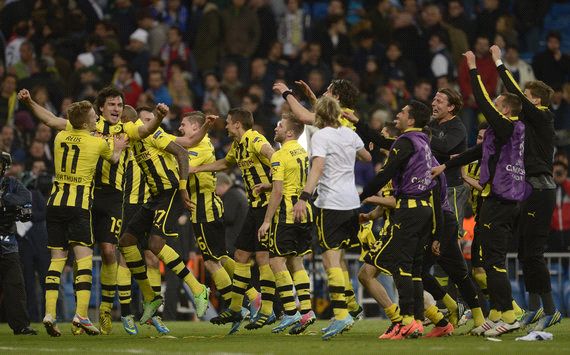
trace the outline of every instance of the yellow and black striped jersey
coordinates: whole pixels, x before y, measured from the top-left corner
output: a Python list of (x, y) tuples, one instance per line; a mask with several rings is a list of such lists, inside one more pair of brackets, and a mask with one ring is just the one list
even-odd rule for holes
[[(274, 216), (275, 222), (279, 222), (289, 224), (295, 224), (295, 219), (293, 213), (293, 207), (297, 202), (300, 195), (306, 183), (309, 167), (309, 159), (306, 151), (296, 140), (284, 142), (281, 148), (272, 155), (271, 162), (271, 175), (273, 181), (283, 181), (282, 200)], [(308, 212), (305, 218), (301, 223), (307, 223), (313, 221), (312, 209), (307, 201), (307, 208)]]
[(246, 131), (239, 142), (234, 141), (230, 149), (225, 158), (228, 163), (233, 164), (237, 164), (241, 171), (248, 199), (249, 205), (255, 208), (266, 206), (268, 202), (270, 193), (264, 192), (258, 195), (254, 194), (253, 189), (255, 185), (262, 183), (270, 183), (269, 174), (270, 161), (261, 153), (261, 149), (265, 144), (269, 144), (266, 138), (257, 131), (251, 129)]
[[(221, 198), (215, 193), (216, 183), (216, 174), (213, 172), (200, 172), (192, 175), (188, 178), (187, 186), (191, 200), (196, 205), (192, 211), (192, 222), (197, 223), (210, 222), (221, 219), (223, 215), (223, 206)], [(189, 165), (194, 167), (214, 162), (216, 160), (214, 152), (214, 148), (210, 141), (209, 137), (206, 135), (198, 145), (192, 148), (188, 149), (189, 153)]]
[[(95, 176), (95, 187), (104, 187), (109, 186), (117, 190), (122, 191), (123, 185), (123, 178), (125, 163), (128, 157), (128, 153), (129, 149), (125, 149), (121, 154), (120, 161), (116, 164), (112, 164), (108, 161), (100, 160), (97, 165)], [(132, 143), (139, 140), (140, 138), (138, 131), (138, 127), (132, 122), (124, 123), (120, 121), (113, 125), (100, 116), (97, 122), (97, 133), (104, 138), (110, 140), (117, 134), (125, 134)]]
[[(467, 168), (467, 175), (477, 181), (479, 181), (480, 175), (480, 162), (478, 161), (468, 163)], [(471, 200), (472, 210), (475, 215), (478, 210), (478, 200), (481, 195), (481, 191), (471, 187)]]
[(79, 207), (83, 209), (90, 209), (92, 197), (92, 190), (94, 174), (99, 158), (110, 159), (113, 154), (112, 148), (107, 141), (101, 138), (92, 136), (89, 131), (72, 129), (59, 132), (56, 136), (54, 142), (54, 154), (55, 180), (47, 204), (51, 206), (58, 206)]
[(133, 150), (129, 148), (128, 156), (124, 163), (123, 188), (123, 202), (129, 204), (142, 204), (148, 201), (150, 194), (148, 186), (145, 180), (143, 172), (136, 162)]
[(357, 129), (356, 128), (352, 122), (342, 116), (342, 113), (354, 113), (354, 110), (347, 108), (342, 108), (342, 112), (338, 119), (341, 125), (351, 129), (351, 130), (355, 131)]
[[(165, 150), (168, 145), (176, 140), (176, 137), (165, 132), (163, 129), (159, 128), (151, 135), (141, 140), (131, 143), (133, 149), (136, 162), (143, 172), (150, 191), (151, 195), (156, 195), (166, 190), (178, 188), (179, 175), (177, 162), (174, 156)], [(135, 125), (143, 125), (142, 121), (138, 120)]]

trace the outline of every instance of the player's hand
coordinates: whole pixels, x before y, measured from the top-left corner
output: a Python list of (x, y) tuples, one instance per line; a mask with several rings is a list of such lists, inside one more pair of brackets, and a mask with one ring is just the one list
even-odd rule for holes
[(446, 167), (444, 163), (443, 165), (435, 166), (437, 167), (432, 168), (431, 173), (432, 178), (434, 178), (438, 176), (444, 171)]
[(254, 195), (259, 195), (264, 192), (269, 191), (272, 189), (272, 185), (268, 183), (259, 183), (254, 186), (253, 191)]
[(360, 213), (359, 216), (359, 224), (364, 224), (370, 221), (371, 220), (370, 215), (369, 213)]
[(166, 104), (162, 103), (158, 103), (160, 104), (157, 104), (155, 109), (157, 117), (161, 122), (163, 118), (167, 116), (169, 112), (169, 108)]
[(342, 117), (348, 120), (354, 124), (356, 124), (359, 122), (359, 118), (353, 113), (355, 112), (347, 112), (343, 111), (341, 114)]
[(275, 82), (273, 86), (273, 90), (281, 95), (285, 92), (290, 90), (285, 83), (281, 82)]
[(302, 200), (300, 200), (294, 205), (293, 210), (295, 221), (296, 221), (300, 222), (301, 221), (305, 218), (307, 211), (306, 212), (307, 206), (306, 201)]
[(114, 141), (114, 145), (115, 149), (121, 151), (125, 149), (128, 145), (129, 141), (127, 136), (122, 134), (116, 134), (118, 135), (114, 135), (113, 139)]
[(189, 174), (195, 174), (199, 172), (198, 167), (196, 166), (189, 166)]
[(436, 256), (440, 256), (440, 242), (436, 240), (434, 240), (431, 247), (432, 251), (432, 253)]
[(317, 98), (314, 92), (313, 92), (308, 84), (302, 80), (297, 80), (299, 81), (295, 81), (295, 85), (296, 83), (301, 89), (304, 95), (309, 99), (311, 103), (315, 102), (317, 99)]
[(492, 56), (493, 61), (496, 62), (496, 61), (501, 59), (501, 50), (497, 45), (493, 45), (490, 47), (490, 51)]
[(205, 120), (205, 124), (209, 125), (213, 125), (215, 121), (220, 117), (216, 115), (206, 115)]
[(32, 99), (30, 93), (27, 89), (23, 89), (19, 91), (17, 95), (18, 100), (23, 102), (23, 103), (27, 104), (31, 103)]
[(476, 69), (476, 59), (475, 55), (472, 51), (468, 51), (463, 54), (463, 55), (466, 59), (467, 63), (469, 69)]
[(194, 204), (191, 200), (189, 196), (188, 191), (185, 189), (179, 191), (185, 207), (188, 211), (192, 212), (194, 209)]
[(259, 241), (262, 241), (267, 234), (269, 230), (270, 226), (270, 223), (264, 221), (262, 225), (260, 227), (257, 234), (258, 236)]

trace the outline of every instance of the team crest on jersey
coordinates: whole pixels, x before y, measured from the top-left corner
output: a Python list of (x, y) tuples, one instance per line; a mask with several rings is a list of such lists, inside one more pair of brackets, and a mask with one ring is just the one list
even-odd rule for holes
[(255, 139), (254, 137), (253, 143), (255, 143), (261, 139), (260, 137), (256, 137)]
[(198, 156), (198, 153), (194, 151), (189, 151), (189, 154), (193, 156)]
[(157, 130), (153, 135), (153, 139), (154, 137), (155, 139), (159, 137), (162, 133), (162, 132), (161, 130)]
[(280, 166), (280, 162), (272, 162), (271, 165), (273, 167)]

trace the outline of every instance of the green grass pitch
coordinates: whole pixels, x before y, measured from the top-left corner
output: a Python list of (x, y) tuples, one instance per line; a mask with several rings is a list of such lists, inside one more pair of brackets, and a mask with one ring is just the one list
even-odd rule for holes
[[(554, 341), (528, 342), (515, 341), (516, 337), (524, 335), (522, 331), (501, 337), (501, 342), (495, 342), (479, 337), (460, 335), (436, 339), (420, 339), (397, 341), (382, 341), (377, 339), (379, 332), (387, 328), (388, 321), (368, 319), (357, 322), (350, 331), (325, 342), (320, 339), (320, 329), (329, 323), (320, 321), (311, 326), (305, 335), (293, 336), (282, 334), (272, 334), (269, 327), (255, 331), (240, 330), (236, 335), (225, 336), (229, 326), (217, 326), (204, 322), (168, 322), (172, 336), (158, 338), (154, 329), (139, 327), (139, 336), (130, 336), (125, 333), (119, 322), (114, 322), (114, 333), (109, 336), (71, 336), (70, 324), (59, 324), (63, 334), (60, 338), (50, 338), (41, 324), (33, 324), (41, 333), (37, 336), (14, 336), (5, 323), (0, 328), (0, 354), (12, 353), (31, 354), (47, 353), (66, 354), (110, 354), (114, 353), (127, 354), (211, 353), (224, 354), (322, 354), (329, 355), (414, 353), (418, 355), (426, 353), (439, 354), (517, 353), (522, 354), (570, 354), (570, 321), (564, 318), (562, 323), (549, 329), (554, 335)], [(455, 333), (461, 333), (469, 328), (462, 327)]]

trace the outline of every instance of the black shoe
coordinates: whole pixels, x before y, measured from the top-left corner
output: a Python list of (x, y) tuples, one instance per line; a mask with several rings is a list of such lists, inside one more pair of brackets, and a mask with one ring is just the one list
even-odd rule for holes
[(236, 312), (230, 309), (228, 309), (220, 314), (220, 315), (211, 319), (210, 322), (217, 325), (227, 324), (228, 323), (241, 322), (243, 318), (241, 312)]
[(38, 333), (36, 330), (28, 326), (16, 331), (14, 331), (14, 335), (37, 335)]

